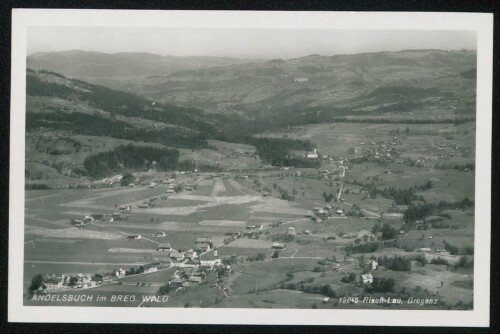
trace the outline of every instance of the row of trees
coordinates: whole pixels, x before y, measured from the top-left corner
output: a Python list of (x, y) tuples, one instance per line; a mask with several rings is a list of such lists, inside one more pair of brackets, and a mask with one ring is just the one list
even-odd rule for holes
[(411, 261), (409, 258), (401, 256), (397, 256), (390, 258), (386, 256), (382, 257), (378, 257), (378, 264), (381, 266), (385, 266), (386, 269), (389, 269), (395, 271), (411, 271)]
[(335, 298), (336, 294), (332, 287), (328, 284), (322, 285), (315, 285), (300, 283), (291, 283), (286, 282), (278, 284), (277, 289), (284, 289), (300, 291), (307, 293), (316, 294), (321, 294), (328, 297)]
[(160, 143), (167, 146), (173, 147), (199, 149), (208, 147), (205, 135), (199, 134), (194, 134), (178, 128), (174, 128), (156, 130), (148, 129), (136, 128), (125, 122), (111, 119), (102, 116), (98, 114), (68, 113), (60, 111), (49, 113), (32, 113), (28, 112), (26, 118), (26, 131), (33, 131), (43, 128), (57, 130), (70, 131), (75, 134), (94, 136), (107, 136), (120, 139), (125, 139), (137, 141)]
[(264, 161), (274, 166), (292, 166), (304, 168), (318, 168), (320, 165), (320, 161), (313, 159), (307, 159), (304, 157), (299, 157), (290, 155), (290, 150), (309, 151), (313, 149), (313, 144), (309, 141), (305, 141), (293, 139), (253, 137), (241, 137), (239, 138), (234, 138), (230, 141), (236, 142), (240, 142), (251, 145), (256, 146), (256, 154)]
[(450, 210), (464, 209), (469, 208), (474, 206), (474, 201), (468, 198), (463, 198), (465, 199), (455, 202), (440, 201), (438, 204), (432, 203), (411, 203), (407, 210), (406, 209), (403, 215), (403, 221), (412, 228), (416, 220), (423, 220), (427, 217), (444, 210)]
[(465, 170), (463, 169), (475, 170), (475, 163), (471, 162), (472, 163), (460, 164), (449, 164), (439, 163), (434, 166), (437, 169), (444, 170), (448, 169)]
[(365, 289), (368, 292), (393, 292), (394, 290), (395, 284), (395, 280), (392, 278), (385, 278), (375, 277), (372, 283), (366, 286)]
[(116, 147), (113, 151), (103, 152), (88, 156), (84, 161), (84, 165), (91, 176), (98, 177), (102, 177), (121, 170), (125, 168), (129, 169), (144, 168), (146, 161), (155, 161), (157, 169), (164, 170), (172, 170), (178, 168), (179, 151), (176, 149), (170, 149), (142, 146), (136, 146), (129, 144), (129, 145)]
[(396, 238), (396, 237), (399, 233), (399, 231), (398, 230), (387, 223), (383, 225), (377, 222), (372, 228), (372, 233), (376, 235), (377, 233), (382, 232), (382, 239), (384, 240), (388, 240)]
[(384, 198), (393, 199), (397, 205), (409, 205), (413, 201), (420, 198), (415, 195), (415, 191), (420, 190), (427, 190), (432, 188), (432, 182), (429, 180), (424, 184), (420, 186), (415, 185), (415, 186), (405, 189), (399, 189), (392, 187), (385, 188), (381, 190), (377, 189), (374, 185), (371, 185), (366, 188), (369, 193), (371, 198), (376, 198), (377, 195), (382, 195)]

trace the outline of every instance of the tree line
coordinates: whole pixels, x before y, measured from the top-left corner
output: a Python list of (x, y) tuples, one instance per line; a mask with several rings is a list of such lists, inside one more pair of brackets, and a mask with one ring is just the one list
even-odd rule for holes
[(199, 149), (209, 147), (204, 135), (199, 134), (195, 135), (189, 135), (183, 131), (173, 128), (157, 130), (153, 130), (134, 128), (131, 124), (124, 122), (107, 118), (97, 114), (71, 113), (66, 113), (61, 111), (57, 111), (52, 113), (27, 113), (26, 120), (26, 131), (33, 131), (42, 128), (57, 130), (69, 130), (76, 134), (94, 136), (107, 136), (120, 139), (160, 143), (167, 146), (173, 147)]
[(177, 168), (180, 152), (176, 149), (170, 149), (142, 146), (134, 146), (130, 144), (125, 146), (119, 146), (111, 151), (103, 152), (88, 156), (84, 161), (84, 166), (92, 177), (100, 177), (108, 175), (115, 172), (121, 171), (125, 168), (130, 169), (144, 168), (146, 162), (156, 161), (156, 167), (162, 170), (173, 170)]
[(453, 202), (441, 201), (437, 204), (433, 203), (411, 203), (405, 211), (403, 215), (403, 220), (410, 228), (414, 227), (416, 220), (423, 220), (427, 217), (444, 210), (449, 210), (464, 209), (474, 207), (474, 201), (468, 198), (461, 199), (463, 200)]

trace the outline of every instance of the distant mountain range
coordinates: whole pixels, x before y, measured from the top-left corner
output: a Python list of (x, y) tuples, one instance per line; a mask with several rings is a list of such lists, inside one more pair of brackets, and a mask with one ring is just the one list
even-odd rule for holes
[(118, 53), (110, 54), (90, 51), (70, 50), (71, 51), (53, 52), (42, 52), (33, 54), (28, 57), (27, 62), (28, 68), (37, 70), (42, 69), (57, 72), (69, 77), (76, 78), (92, 82), (109, 79), (152, 76), (161, 75), (168, 75), (180, 71), (226, 66), (250, 62), (251, 60), (238, 59), (227, 57), (187, 57), (165, 56), (147, 53)]
[[(410, 123), (459, 122), (474, 122), (476, 94), (476, 53), (472, 51), (407, 50), (399, 52), (386, 52), (366, 54), (328, 56), (312, 55), (296, 59), (255, 60), (251, 61), (227, 58), (194, 57), (180, 58), (138, 53), (113, 55), (78, 51), (36, 54), (28, 58), (26, 112), (27, 151), (38, 154), (32, 161), (44, 164), (55, 156), (80, 162), (99, 151), (106, 152), (111, 149), (108, 138), (114, 143), (143, 143), (153, 147), (198, 150), (211, 150), (209, 139), (255, 146), (257, 155), (263, 162), (277, 166), (292, 166), (311, 167), (311, 162), (290, 155), (289, 150), (307, 151), (314, 147), (314, 143), (286, 138), (267, 138), (255, 135), (295, 126), (352, 121), (389, 123), (398, 122)], [(108, 162), (103, 168), (99, 167), (100, 156), (94, 160), (98, 164), (86, 170), (100, 176), (116, 172), (120, 165), (114, 153), (104, 153)], [(89, 140), (103, 141), (102, 146), (93, 146), (94, 151), (82, 151)], [(138, 148), (138, 156), (128, 157), (130, 167), (144, 160)], [(216, 168), (214, 163), (206, 168)]]
[[(306, 119), (298, 122), (309, 122), (312, 114), (324, 113), (341, 115), (350, 114), (373, 114), (389, 112), (404, 112), (455, 105), (461, 101), (471, 107), (475, 100), (475, 82), (476, 52), (469, 50), (450, 51), (438, 50), (404, 50), (397, 52), (385, 52), (330, 56), (312, 55), (293, 59), (255, 60), (209, 57), (182, 57), (162, 56), (144, 53), (127, 53), (107, 54), (95, 52), (71, 51), (34, 54), (27, 59), (29, 68), (50, 70), (71, 77), (137, 94), (152, 100), (179, 106), (192, 107), (224, 114), (235, 114), (254, 119), (268, 119), (276, 116), (280, 118), (301, 117)], [(318, 120), (328, 121), (329, 116)]]

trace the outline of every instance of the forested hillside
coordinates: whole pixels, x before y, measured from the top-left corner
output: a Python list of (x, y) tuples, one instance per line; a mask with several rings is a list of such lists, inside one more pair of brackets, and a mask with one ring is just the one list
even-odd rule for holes
[[(46, 150), (46, 154), (58, 153), (58, 159), (74, 161), (71, 155), (85, 153), (87, 144), (74, 139), (75, 136), (87, 136), (91, 138), (112, 137), (118, 142), (122, 140), (155, 144), (159, 144), (165, 148), (146, 146), (136, 147), (111, 145), (109, 149), (99, 148), (97, 153), (89, 149), (83, 167), (71, 166), (71, 170), (79, 170), (78, 175), (85, 173), (82, 168), (92, 177), (101, 177), (125, 168), (134, 169), (142, 166), (141, 161), (153, 159), (150, 155), (157, 155), (156, 161), (164, 161), (158, 164), (162, 169), (189, 168), (193, 167), (190, 161), (178, 162), (179, 151), (170, 149), (210, 149), (207, 139), (212, 139), (255, 146), (257, 155), (263, 162), (277, 166), (289, 166), (316, 167), (319, 162), (289, 155), (290, 150), (310, 150), (314, 147), (312, 143), (299, 140), (284, 139), (256, 138), (252, 135), (264, 130), (270, 130), (282, 125), (281, 121), (261, 119), (251, 119), (237, 115), (208, 114), (199, 109), (181, 107), (150, 100), (130, 93), (118, 91), (105, 87), (66, 77), (54, 72), (43, 70), (38, 71), (28, 70), (27, 77), (27, 110), (26, 125), (27, 135), (34, 139), (35, 150), (39, 152), (43, 150), (40, 140), (47, 137), (55, 139), (62, 138), (66, 141), (74, 142), (74, 147)], [(67, 163), (54, 163), (62, 173)], [(160, 154), (169, 157), (167, 162), (161, 159)]]

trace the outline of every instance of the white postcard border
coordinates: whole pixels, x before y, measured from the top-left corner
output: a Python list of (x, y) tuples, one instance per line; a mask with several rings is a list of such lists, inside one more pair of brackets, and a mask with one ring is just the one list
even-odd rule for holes
[[(209, 324), (365, 325), (424, 326), (489, 326), (491, 211), (491, 159), (493, 14), (462, 13), (312, 12), (158, 11), (14, 9), (12, 17), (12, 53), (10, 174), (9, 225), (9, 279), (8, 320), (14, 322), (62, 322), (115, 323), (176, 323)], [(388, 310), (357, 310), (336, 309), (332, 310), (286, 309), (226, 309), (140, 308), (23, 306), (24, 217), (24, 173), (25, 149), (25, 104), (27, 37), (28, 26), (95, 27), (183, 27), (304, 29), (409, 30), (468, 30), (477, 32), (477, 90), (475, 223), (474, 309), (470, 311)]]

